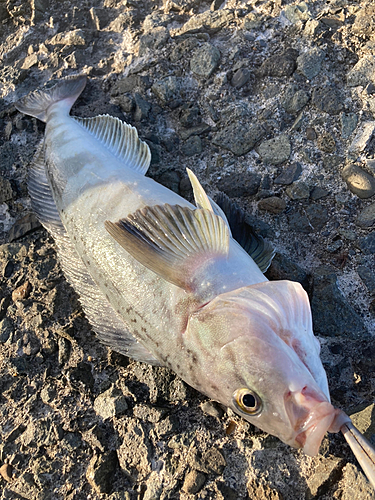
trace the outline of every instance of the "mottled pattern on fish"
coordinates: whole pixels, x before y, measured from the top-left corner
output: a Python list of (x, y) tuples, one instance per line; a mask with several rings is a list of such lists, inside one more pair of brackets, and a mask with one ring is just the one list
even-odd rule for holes
[[(69, 117), (70, 107), (85, 86), (84, 76), (62, 81), (50, 90), (35, 92), (17, 103), (18, 109), (46, 121), (45, 138), (31, 175), (30, 188), (33, 204), (42, 222), (56, 239), (64, 272), (80, 295), (83, 307), (98, 336), (112, 348), (138, 359), (169, 367), (196, 389), (228, 406), (251, 422), (293, 446), (302, 447), (309, 454), (316, 454), (326, 429), (338, 430), (344, 421), (330, 404), (326, 376), (319, 357), (319, 345), (312, 332), (311, 313), (307, 296), (299, 284), (286, 281), (269, 283), (258, 266), (233, 238), (224, 213), (205, 193), (194, 174), (189, 171), (197, 207), (145, 176), (150, 160), (149, 147), (139, 139), (135, 129), (109, 116), (86, 119)], [(273, 253), (265, 245), (260, 253), (256, 242), (247, 247), (264, 271)]]

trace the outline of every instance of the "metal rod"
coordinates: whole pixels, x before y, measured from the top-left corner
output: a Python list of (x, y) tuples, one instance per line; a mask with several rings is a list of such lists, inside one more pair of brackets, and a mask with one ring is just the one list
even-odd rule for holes
[(351, 422), (346, 422), (340, 429), (349, 445), (372, 486), (375, 488), (375, 448)]

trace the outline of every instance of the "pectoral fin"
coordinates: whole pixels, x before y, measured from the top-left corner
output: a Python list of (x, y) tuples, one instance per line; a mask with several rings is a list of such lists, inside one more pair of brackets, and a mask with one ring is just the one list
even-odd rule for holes
[(206, 261), (217, 258), (225, 258), (229, 251), (229, 233), (225, 222), (211, 211), (206, 209), (193, 209), (176, 205), (172, 206), (167, 204), (160, 206), (146, 207), (115, 223), (106, 220), (105, 226), (110, 235), (130, 254), (143, 265), (168, 281), (186, 290), (191, 290), (193, 277), (196, 272)]

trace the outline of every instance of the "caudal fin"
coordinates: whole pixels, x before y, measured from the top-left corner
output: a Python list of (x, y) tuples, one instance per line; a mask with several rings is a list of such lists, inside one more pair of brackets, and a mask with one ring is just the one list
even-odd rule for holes
[(78, 76), (73, 76), (62, 79), (57, 84), (50, 88), (46, 89), (39, 89), (22, 98), (15, 103), (15, 107), (21, 112), (39, 119), (45, 122), (47, 118), (47, 112), (49, 107), (53, 104), (60, 101), (65, 101), (68, 112), (85, 87), (86, 83), (86, 75), (80, 75)]

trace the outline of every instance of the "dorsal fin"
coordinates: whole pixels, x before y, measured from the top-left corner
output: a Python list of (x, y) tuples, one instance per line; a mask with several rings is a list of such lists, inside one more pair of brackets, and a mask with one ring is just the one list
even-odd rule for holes
[(207, 261), (212, 259), (226, 257), (229, 251), (229, 233), (225, 222), (211, 211), (204, 209), (193, 209), (176, 205), (172, 206), (167, 204), (160, 206), (148, 206), (115, 223), (106, 220), (105, 226), (107, 230), (120, 245), (144, 266), (161, 276), (166, 280), (186, 290), (191, 290), (192, 281), (195, 271)]
[(33, 208), (40, 221), (53, 237), (58, 249), (57, 254), (66, 278), (79, 295), (79, 299), (87, 318), (101, 341), (114, 350), (136, 360), (156, 365), (160, 365), (159, 361), (141, 344), (131, 335), (123, 321), (117, 314), (92, 278), (75, 249), (60, 219), (45, 172), (43, 142), (39, 146), (34, 159), (34, 163), (29, 175), (28, 186)]
[(195, 201), (197, 208), (201, 208), (213, 211), (211, 203), (206, 193), (195, 174), (188, 168), (186, 168), (192, 187)]
[(146, 174), (150, 164), (151, 158), (151, 153), (149, 147), (146, 143), (139, 139), (137, 130), (129, 124), (123, 122), (117, 118), (107, 115), (101, 115), (91, 118), (82, 118), (74, 117), (74, 120), (82, 126), (99, 141), (110, 150), (109, 151), (126, 164), (126, 166), (142, 174)]
[(217, 198), (217, 204), (224, 212), (232, 232), (232, 236), (244, 249), (253, 259), (263, 273), (267, 270), (270, 265), (275, 254), (275, 250), (272, 245), (261, 236), (256, 234), (252, 226), (245, 221), (245, 214), (237, 204), (233, 202), (224, 194), (220, 193)]
[(229, 231), (229, 235), (232, 237), (230, 227), (225, 214), (221, 208), (217, 204), (217, 203), (208, 196), (203, 188), (195, 174), (188, 168), (186, 168), (193, 190), (194, 197), (197, 208), (203, 208), (211, 211), (215, 214), (223, 219), (227, 226)]

